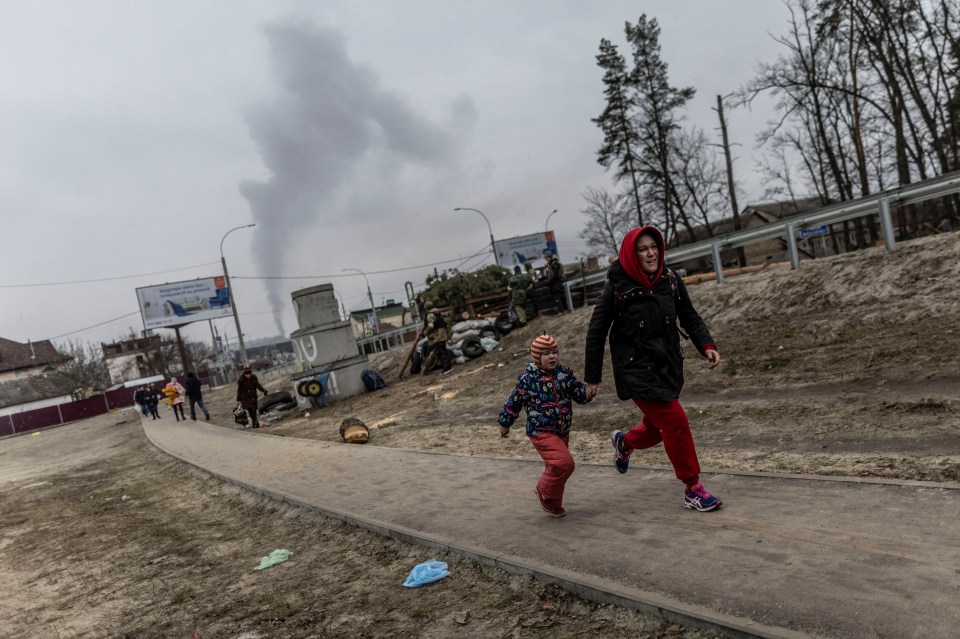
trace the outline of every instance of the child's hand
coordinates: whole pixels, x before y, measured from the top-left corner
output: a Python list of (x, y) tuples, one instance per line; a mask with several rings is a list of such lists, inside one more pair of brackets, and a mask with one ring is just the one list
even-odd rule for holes
[(598, 384), (586, 384), (586, 397), (589, 402), (598, 394)]
[(500, 427), (499, 425), (500, 434), (501, 438), (506, 438), (509, 436), (510, 430), (509, 428), (501, 425)]

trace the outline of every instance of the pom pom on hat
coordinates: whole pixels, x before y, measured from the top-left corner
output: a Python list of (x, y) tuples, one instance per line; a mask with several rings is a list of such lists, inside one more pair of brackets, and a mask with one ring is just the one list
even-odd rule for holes
[(539, 364), (542, 355), (547, 352), (553, 350), (558, 350), (558, 345), (556, 341), (552, 336), (546, 335), (540, 335), (531, 343), (531, 355), (534, 361)]

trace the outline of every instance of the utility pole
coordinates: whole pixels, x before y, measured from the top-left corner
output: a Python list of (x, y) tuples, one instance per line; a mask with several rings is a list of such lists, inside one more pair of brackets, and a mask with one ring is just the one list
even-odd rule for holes
[[(742, 228), (736, 194), (731, 155), (727, 127), (724, 115), (722, 96), (717, 95), (717, 111), (719, 118), (726, 164), (728, 188), (732, 211), (735, 232)], [(739, 265), (743, 267), (747, 266), (747, 262), (743, 246), (737, 248)]]

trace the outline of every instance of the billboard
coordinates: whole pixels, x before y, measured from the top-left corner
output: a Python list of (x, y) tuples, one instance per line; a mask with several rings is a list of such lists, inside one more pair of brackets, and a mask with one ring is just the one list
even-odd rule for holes
[(224, 277), (219, 276), (154, 286), (136, 288), (138, 301), (145, 329), (179, 326), (194, 322), (232, 316), (232, 309)]
[(499, 263), (505, 267), (511, 267), (515, 265), (523, 265), (528, 261), (543, 259), (543, 251), (551, 251), (559, 260), (555, 236), (552, 231), (538, 233), (495, 241), (495, 247)]

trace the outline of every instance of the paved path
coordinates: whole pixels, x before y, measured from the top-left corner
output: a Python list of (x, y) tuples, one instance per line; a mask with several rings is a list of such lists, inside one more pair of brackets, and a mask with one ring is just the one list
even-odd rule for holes
[(622, 476), (610, 465), (580, 464), (566, 489), (567, 518), (551, 519), (538, 508), (533, 488), (543, 466), (539, 461), (438, 454), (272, 436), (196, 422), (143, 421), (148, 438), (162, 450), (220, 476), (405, 540), (425, 543), (556, 582), (593, 599), (659, 612), (669, 618), (682, 619), (684, 614), (732, 628), (746, 637), (951, 637), (960, 630), (960, 486), (910, 482), (888, 484), (752, 474), (708, 473), (703, 480), (726, 504), (711, 514), (682, 509), (680, 484), (668, 471), (634, 468)]

